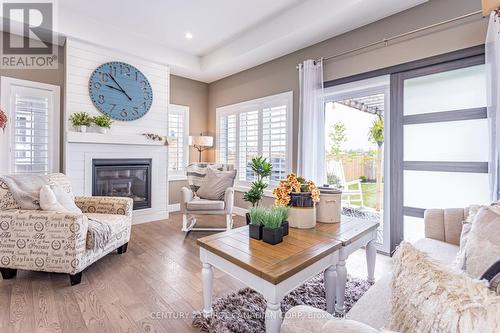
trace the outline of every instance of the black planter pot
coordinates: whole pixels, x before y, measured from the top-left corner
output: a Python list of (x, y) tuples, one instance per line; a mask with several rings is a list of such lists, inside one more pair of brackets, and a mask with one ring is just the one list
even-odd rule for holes
[(246, 224), (249, 225), (250, 225), (251, 220), (250, 215), (250, 213), (247, 213), (245, 214), (246, 218)]
[(271, 229), (264, 227), (263, 229), (262, 236), (262, 240), (267, 243), (273, 245), (275, 245), (282, 242), (283, 240), (283, 228), (281, 227), (275, 229)]
[(249, 237), (253, 239), (260, 240), (262, 239), (263, 231), (263, 227), (262, 225), (258, 226), (257, 225), (249, 224)]
[(283, 221), (282, 224), (283, 232), (283, 236), (287, 236), (289, 233), (289, 222), (287, 221)]
[(309, 192), (292, 192), (290, 195), (291, 199), (290, 203), (292, 207), (298, 207), (309, 208), (314, 206), (314, 204), (311, 193)]

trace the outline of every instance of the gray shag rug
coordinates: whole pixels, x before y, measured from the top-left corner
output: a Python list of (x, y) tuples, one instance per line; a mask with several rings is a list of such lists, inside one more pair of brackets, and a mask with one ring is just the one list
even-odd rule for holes
[[(218, 299), (213, 302), (213, 314), (211, 318), (205, 318), (199, 313), (195, 313), (193, 322), (193, 326), (205, 332), (216, 333), (265, 333), (265, 316), (266, 302), (261, 294), (249, 288), (245, 288)], [(326, 310), (326, 304), (323, 274), (319, 274), (287, 295), (281, 303), (281, 309), (284, 314), (293, 307), (299, 305), (308, 305), (319, 309)], [(348, 276), (346, 287), (345, 304), (347, 312), (351, 308), (372, 285), (365, 280)]]

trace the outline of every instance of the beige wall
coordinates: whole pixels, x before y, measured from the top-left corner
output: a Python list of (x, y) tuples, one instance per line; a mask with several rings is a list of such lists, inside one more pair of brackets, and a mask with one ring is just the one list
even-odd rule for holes
[[(306, 59), (315, 59), (336, 54), (418, 28), (481, 9), (480, 0), (432, 0), (424, 4), (355, 30), (277, 59), (209, 84), (209, 99), (208, 103), (210, 131), (215, 132), (216, 108), (222, 106), (292, 90), (294, 94), (294, 130), (293, 155), (293, 170), (296, 170), (298, 119), (298, 74), (295, 66)], [(342, 58), (325, 62), (324, 80), (331, 80), (428, 57), (484, 43), (487, 20), (475, 18), (463, 21), (422, 33), (415, 38), (392, 42), (388, 47), (378, 47), (363, 53), (350, 55)], [(214, 160), (214, 152), (209, 156)]]
[[(223, 106), (292, 90), (294, 95), (293, 112), (294, 116), (293, 133), (293, 170), (296, 170), (298, 119), (298, 74), (295, 66), (306, 59), (315, 59), (336, 54), (425, 26), (476, 11), (481, 8), (480, 0), (430, 0), (429, 2), (358, 29), (320, 43), (212, 83), (209, 86), (208, 112), (209, 130), (215, 132), (216, 107)], [(386, 47), (376, 47), (366, 51), (325, 62), (324, 76), (326, 80), (331, 80), (416, 60), (473, 46), (484, 44), (487, 25), (487, 20), (475, 17), (434, 29), (409, 38), (392, 42)], [(236, 192), (235, 207), (248, 207), (248, 203), (242, 200), (242, 193)], [(272, 204), (272, 198), (265, 198), (264, 205)], [(214, 152), (211, 152), (210, 159), (215, 159)]]
[[(65, 67), (64, 50), (64, 46), (58, 46), (58, 69), (7, 69), (0, 67), (0, 76), (5, 76), (19, 79), (32, 81), (55, 85), (60, 87), (61, 125), (61, 138), (62, 136), (63, 122), (64, 90)], [(2, 32), (2, 38), (9, 38), (9, 34), (5, 32)], [(62, 154), (61, 156), (60, 168), (62, 171)], [(62, 139), (60, 150), (62, 153)]]
[[(208, 129), (208, 84), (173, 75), (170, 75), (170, 103), (189, 106), (190, 110), (189, 121), (189, 129), (190, 135), (197, 135), (201, 132), (207, 133)], [(180, 190), (182, 186), (187, 186), (187, 181), (169, 181), (169, 204), (180, 203)], [(198, 161), (198, 153), (193, 147), (189, 148), (190, 161)], [(208, 158), (208, 154), (205, 152), (202, 158)]]

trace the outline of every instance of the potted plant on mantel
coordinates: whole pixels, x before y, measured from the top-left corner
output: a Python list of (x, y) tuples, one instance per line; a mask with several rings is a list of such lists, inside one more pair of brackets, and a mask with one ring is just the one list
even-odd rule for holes
[(91, 126), (93, 122), (93, 119), (88, 113), (84, 112), (76, 112), (78, 113), (74, 113), (70, 116), (70, 120), (72, 124), (77, 132), (85, 133), (87, 130), (87, 128)]
[(275, 245), (283, 241), (283, 234), (282, 219), (283, 215), (280, 211), (274, 208), (270, 208), (265, 210), (265, 216), (263, 222), (262, 237), (263, 241), (271, 245)]
[(97, 125), (101, 134), (107, 134), (108, 130), (111, 128), (111, 124), (113, 123), (112, 119), (109, 116), (105, 115), (101, 115), (93, 118), (93, 123)]
[[(262, 200), (264, 194), (264, 190), (268, 187), (268, 183), (264, 181), (265, 178), (270, 176), (272, 172), (272, 164), (266, 161), (268, 160), (261, 156), (257, 156), (252, 159), (249, 165), (255, 175), (255, 179), (252, 183), (250, 189), (244, 193), (243, 199), (246, 201), (251, 203), (253, 208), (258, 208)], [(247, 224), (250, 224), (251, 218), (250, 214), (248, 212), (246, 215)]]

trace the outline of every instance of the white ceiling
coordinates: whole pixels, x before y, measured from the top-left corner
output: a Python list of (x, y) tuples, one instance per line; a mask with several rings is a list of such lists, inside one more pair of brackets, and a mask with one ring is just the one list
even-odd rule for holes
[[(73, 37), (127, 52), (158, 62), (169, 64), (173, 73), (206, 82), (210, 82), (249, 68), (375, 21), (422, 3), (428, 0), (241, 0), (151, 0), (147, 1), (127, 0), (59, 0), (56, 30), (64, 36)], [(186, 31), (192, 33), (194, 38), (190, 40), (185, 38)]]

